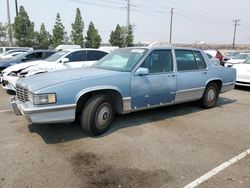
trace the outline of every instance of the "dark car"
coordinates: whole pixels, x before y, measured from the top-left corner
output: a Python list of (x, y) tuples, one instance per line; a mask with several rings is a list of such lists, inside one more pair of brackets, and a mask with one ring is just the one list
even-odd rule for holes
[(0, 60), (0, 72), (6, 68), (15, 64), (17, 64), (32, 61), (41, 60), (45, 59), (55, 53), (57, 51), (47, 50), (32, 50), (34, 51), (29, 51), (29, 52), (18, 55), (11, 59), (5, 60)]

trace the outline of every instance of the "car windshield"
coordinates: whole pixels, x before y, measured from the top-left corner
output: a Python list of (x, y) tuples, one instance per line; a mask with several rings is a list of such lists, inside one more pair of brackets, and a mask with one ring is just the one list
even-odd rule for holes
[(25, 53), (21, 53), (13, 57), (12, 60), (19, 60), (23, 58), (27, 53), (28, 52), (23, 52)]
[(129, 48), (125, 49), (120, 49), (116, 50), (111, 53), (107, 55), (91, 67), (106, 69), (122, 71), (130, 71), (139, 61), (145, 54), (147, 51), (147, 49), (137, 48)]
[(246, 64), (250, 64), (250, 58), (247, 59), (242, 63)]
[(45, 59), (45, 61), (51, 62), (55, 62), (56, 61), (69, 52), (70, 51), (61, 51), (57, 52), (54, 54)]
[(250, 55), (250, 54), (241, 54), (237, 55), (231, 59), (245, 59), (249, 57)]

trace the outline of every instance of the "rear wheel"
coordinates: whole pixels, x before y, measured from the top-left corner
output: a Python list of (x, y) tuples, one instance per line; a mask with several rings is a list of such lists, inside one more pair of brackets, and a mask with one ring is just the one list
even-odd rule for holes
[(217, 84), (213, 82), (209, 84), (208, 84), (204, 92), (202, 99), (200, 101), (201, 106), (205, 108), (211, 108), (215, 107), (218, 101), (219, 93), (219, 89)]
[(108, 130), (113, 120), (114, 114), (113, 105), (111, 99), (106, 95), (97, 95), (92, 97), (87, 101), (87, 102), (83, 109), (81, 117), (81, 124), (83, 129), (87, 132), (95, 136), (101, 135), (102, 134)]

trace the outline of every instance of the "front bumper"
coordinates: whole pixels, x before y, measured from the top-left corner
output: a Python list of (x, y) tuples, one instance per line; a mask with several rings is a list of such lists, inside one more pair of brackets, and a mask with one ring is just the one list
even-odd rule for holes
[(38, 124), (56, 123), (60, 123), (73, 122), (75, 119), (76, 104), (69, 105), (65, 105), (51, 106), (48, 105), (36, 106), (29, 102), (25, 102), (25, 103), (21, 102), (14, 97), (11, 98), (11, 103), (12, 111), (17, 115), (24, 115), (28, 121), (28, 122)]

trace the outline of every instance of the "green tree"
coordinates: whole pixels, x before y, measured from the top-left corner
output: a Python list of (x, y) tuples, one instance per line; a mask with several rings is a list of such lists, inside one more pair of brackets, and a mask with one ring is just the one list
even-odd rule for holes
[(82, 19), (81, 13), (79, 8), (77, 8), (76, 13), (76, 15), (74, 23), (70, 24), (72, 25), (71, 38), (73, 43), (79, 45), (84, 46), (84, 40), (83, 33), (84, 27), (84, 23)]
[(99, 34), (97, 29), (95, 29), (95, 27), (93, 23), (94, 22), (90, 22), (87, 33), (87, 36), (85, 37), (86, 41), (86, 47), (89, 48), (99, 48), (100, 46), (100, 44), (102, 40)]
[(46, 30), (44, 23), (43, 22), (40, 28), (40, 32), (39, 32), (37, 37), (38, 43), (38, 48), (43, 49), (48, 49), (51, 43), (51, 35)]
[(110, 42), (112, 46), (127, 47), (133, 46), (133, 39), (134, 41), (133, 30), (132, 25), (128, 26), (130, 27), (128, 28), (125, 26), (121, 26), (118, 24), (115, 30), (111, 32), (110, 38), (109, 42)]
[(60, 45), (65, 42), (66, 38), (66, 36), (65, 27), (63, 26), (60, 16), (59, 12), (58, 14), (57, 12), (55, 24), (53, 30), (53, 42), (54, 46), (56, 46)]
[(6, 28), (1, 22), (0, 25), (0, 38), (6, 38)]
[(23, 47), (27, 46), (31, 46), (33, 45), (34, 37), (34, 23), (30, 21), (29, 17), (23, 6), (20, 6), (19, 13), (17, 17), (15, 17), (15, 20), (13, 25), (14, 35), (16, 42), (17, 45)]
[(133, 29), (132, 25), (129, 25), (129, 28), (125, 30), (127, 30), (126, 42), (126, 46), (129, 47), (134, 46), (133, 42), (134, 44), (134, 40)]
[(111, 32), (109, 41), (112, 46), (115, 46), (124, 47), (124, 42), (122, 34), (123, 33), (122, 30), (121, 26), (119, 24), (117, 25), (115, 30)]

